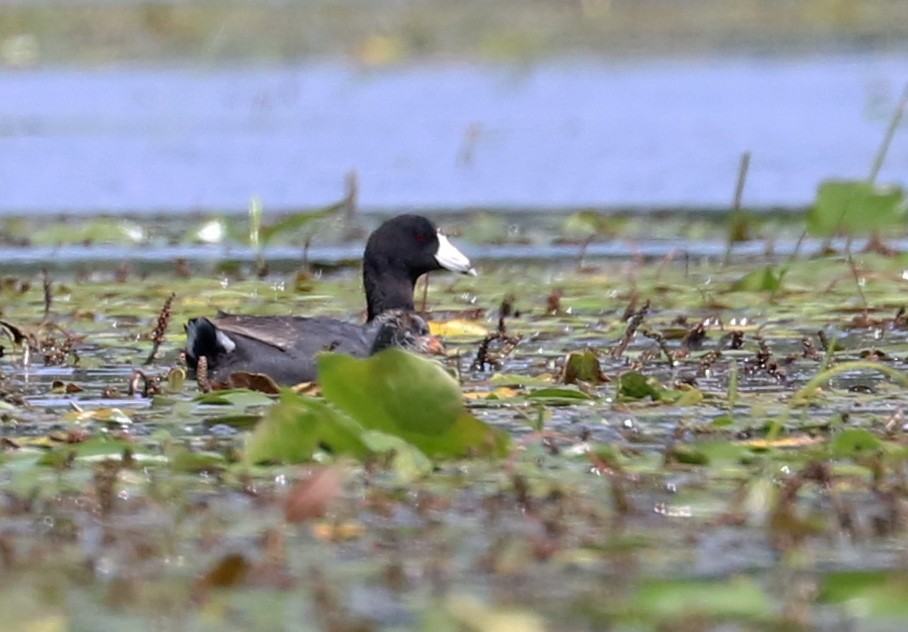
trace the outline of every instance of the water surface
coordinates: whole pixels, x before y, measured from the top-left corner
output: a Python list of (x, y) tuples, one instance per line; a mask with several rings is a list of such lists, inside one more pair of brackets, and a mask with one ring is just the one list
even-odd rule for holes
[[(867, 175), (898, 93), (908, 75), (908, 55), (857, 54), (819, 57), (611, 61), (588, 59), (549, 61), (525, 66), (446, 64), (404, 65), (373, 71), (330, 62), (281, 67), (64, 68), (0, 71), (0, 213), (131, 211), (244, 211), (251, 196), (260, 196), (269, 210), (324, 204), (340, 197), (344, 175), (353, 169), (359, 174), (360, 202), (364, 208), (507, 206), (546, 208), (562, 206), (726, 206), (730, 201), (741, 151), (754, 152), (745, 198), (748, 205), (808, 205), (820, 180), (831, 177), (861, 178)], [(908, 173), (908, 138), (897, 136), (880, 180), (898, 180)]]

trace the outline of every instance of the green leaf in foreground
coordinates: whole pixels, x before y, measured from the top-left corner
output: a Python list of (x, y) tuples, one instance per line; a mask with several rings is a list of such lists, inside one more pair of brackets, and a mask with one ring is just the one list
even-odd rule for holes
[(411, 444), (398, 437), (376, 431), (368, 431), (363, 433), (362, 437), (367, 446), (377, 453), (392, 453), (390, 467), (394, 471), (398, 483), (404, 483), (416, 480), (432, 472), (433, 464), (424, 453)]
[(248, 463), (276, 462), (295, 463), (310, 461), (317, 451), (326, 449), (335, 454), (348, 454), (360, 459), (367, 457), (372, 452), (362, 440), (363, 428), (345, 415), (317, 400), (285, 390), (280, 395), (279, 402), (270, 408), (246, 445), (245, 458)]
[(871, 454), (879, 450), (882, 445), (882, 441), (877, 437), (867, 430), (862, 428), (851, 428), (843, 431), (836, 435), (832, 442), (831, 447), (833, 455), (838, 458), (853, 457)]
[(319, 380), (326, 398), (366, 428), (397, 436), (416, 446), (430, 457), (458, 457), (470, 454), (489, 455), (505, 455), (509, 447), (509, 436), (503, 431), (491, 428), (472, 415), (465, 407), (458, 383), (435, 362), (393, 347), (363, 360), (331, 352), (319, 357)]
[(201, 405), (232, 406), (242, 409), (254, 406), (265, 406), (270, 405), (273, 401), (272, 397), (257, 391), (253, 391), (248, 389), (234, 389), (230, 390), (215, 390), (201, 395), (193, 399), (195, 403)]
[(640, 611), (659, 620), (672, 620), (685, 615), (707, 616), (719, 619), (764, 619), (773, 615), (773, 607), (766, 593), (754, 580), (744, 577), (739, 577), (726, 580), (698, 580), (690, 578), (678, 580), (649, 580), (642, 585), (635, 597)]
[(829, 573), (821, 581), (819, 598), (821, 602), (842, 604), (852, 614), (867, 617), (908, 617), (908, 601), (905, 596), (908, 585), (908, 577), (901, 571), (852, 570)]

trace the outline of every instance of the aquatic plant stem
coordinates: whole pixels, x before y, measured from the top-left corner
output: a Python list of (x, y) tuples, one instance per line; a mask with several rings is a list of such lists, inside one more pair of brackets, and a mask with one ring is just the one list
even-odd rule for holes
[(729, 220), (729, 231), (726, 251), (722, 267), (726, 267), (730, 261), (731, 253), (735, 239), (746, 219), (742, 211), (742, 204), (743, 192), (750, 163), (751, 151), (744, 151), (741, 156), (736, 184), (732, 210)]
[(867, 180), (871, 184), (875, 183), (877, 176), (884, 163), (896, 131), (906, 108), (908, 105), (908, 83), (903, 88), (902, 94), (894, 111), (885, 135), (876, 156)]
[(816, 389), (825, 382), (839, 374), (862, 369), (878, 371), (889, 377), (902, 386), (908, 388), (908, 375), (881, 363), (863, 360), (841, 363), (816, 375), (796, 392), (791, 396), (790, 407), (806, 404), (812, 400)]
[[(867, 180), (868, 184), (874, 185), (887, 156), (893, 139), (908, 102), (908, 83), (903, 88), (902, 94), (894, 110), (885, 134), (874, 160), (871, 170)], [(878, 230), (873, 230), (871, 234), (866, 249), (879, 252), (886, 252), (890, 250), (882, 242)]]
[(846, 251), (847, 253), (847, 258), (850, 268), (853, 277), (856, 285), (856, 288), (860, 296), (865, 316), (870, 308), (869, 307), (867, 300), (862, 288), (858, 269), (853, 257), (850, 237), (849, 237)]
[(43, 293), (44, 301), (44, 310), (43, 317), (45, 322), (49, 319), (53, 298), (51, 281), (46, 268), (42, 268), (42, 275)]
[(173, 301), (176, 294), (172, 292), (163, 304), (156, 323), (156, 326), (151, 336), (153, 345), (151, 350), (144, 364), (148, 365), (153, 362), (160, 346), (163, 342), (172, 314), (171, 310)]
[(426, 273), (423, 277), (423, 288), (421, 306), (421, 314), (427, 314), (427, 307), (430, 273)]

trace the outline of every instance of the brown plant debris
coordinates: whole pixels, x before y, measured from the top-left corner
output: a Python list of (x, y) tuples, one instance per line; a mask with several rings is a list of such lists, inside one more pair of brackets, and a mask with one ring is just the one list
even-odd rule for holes
[(681, 342), (682, 346), (692, 350), (699, 349), (706, 337), (706, 321), (701, 321), (689, 329), (686, 333)]
[(656, 342), (662, 354), (664, 355), (669, 366), (673, 366), (677, 357), (669, 349), (665, 336), (660, 332), (646, 328), (640, 331), (646, 337)]
[(42, 269), (43, 296), (44, 298), (44, 320), (48, 319), (50, 312), (53, 300), (52, 287), (49, 275), (46, 269)]
[(142, 382), (143, 386), (141, 392), (141, 396), (146, 398), (162, 393), (161, 380), (159, 376), (150, 376), (139, 370), (135, 370), (132, 374), (129, 382), (127, 394), (131, 397), (135, 396), (138, 392), (139, 383)]
[[(521, 336), (510, 336), (497, 332), (487, 336), (480, 342), (476, 356), (470, 366), (470, 370), (475, 371), (482, 371), (488, 368), (497, 370), (501, 368), (504, 358), (511, 354), (521, 340)], [(492, 345), (495, 341), (501, 343), (497, 350), (493, 350)]]
[(561, 300), (563, 293), (562, 289), (556, 288), (548, 295), (546, 305), (546, 310), (545, 314), (548, 316), (554, 316), (562, 313)]
[(147, 365), (152, 363), (161, 344), (163, 343), (166, 331), (172, 315), (171, 307), (176, 293), (171, 293), (163, 304), (157, 320), (155, 328), (152, 333), (151, 338), (153, 345), (151, 351), (144, 364)]
[(198, 390), (203, 393), (207, 393), (212, 390), (212, 386), (209, 380), (207, 357), (201, 356), (198, 360), (196, 371), (196, 378)]
[(637, 331), (644, 321), (650, 309), (650, 302), (648, 299), (639, 310), (637, 310), (629, 320), (624, 336), (617, 346), (611, 351), (611, 356), (616, 359), (622, 356)]
[(329, 503), (340, 495), (342, 488), (342, 480), (341, 471), (336, 467), (325, 467), (314, 471), (306, 478), (295, 483), (289, 491), (284, 501), (284, 515), (286, 520), (291, 523), (298, 523), (314, 518), (319, 518), (325, 516)]
[(276, 395), (280, 393), (280, 388), (271, 377), (265, 374), (255, 373), (257, 374), (237, 371), (230, 375), (224, 388), (244, 388), (272, 395)]
[(767, 342), (762, 336), (756, 336), (756, 340), (758, 345), (758, 349), (753, 357), (745, 359), (744, 364), (744, 374), (752, 376), (763, 373), (772, 377), (781, 382), (785, 382), (787, 378), (787, 371), (782, 367), (778, 363), (774, 358), (772, 349)]

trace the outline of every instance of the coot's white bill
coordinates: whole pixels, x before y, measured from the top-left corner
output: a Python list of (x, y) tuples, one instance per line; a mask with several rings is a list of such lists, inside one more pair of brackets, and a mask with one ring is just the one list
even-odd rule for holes
[(476, 272), (472, 266), (470, 260), (461, 252), (439, 231), (437, 235), (438, 243), (438, 247), (434, 256), (439, 265), (443, 268), (452, 271), (470, 275), (476, 277)]

